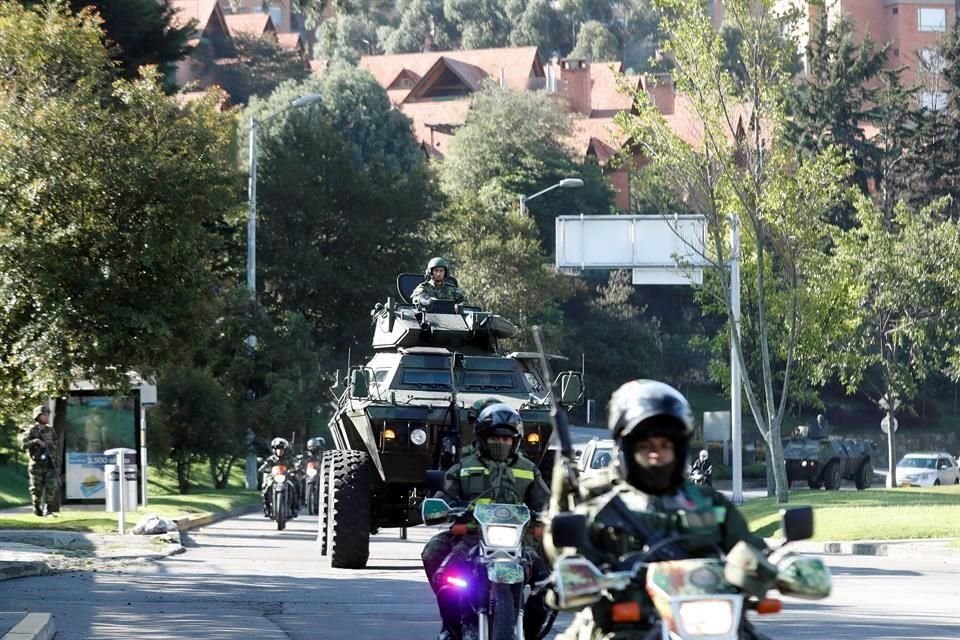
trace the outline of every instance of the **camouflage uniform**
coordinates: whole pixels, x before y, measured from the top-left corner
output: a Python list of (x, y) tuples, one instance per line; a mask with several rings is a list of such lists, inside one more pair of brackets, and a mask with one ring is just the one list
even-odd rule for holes
[(34, 424), (24, 432), (21, 438), (21, 447), (29, 452), (30, 460), (28, 467), (29, 479), (29, 488), (33, 502), (34, 514), (43, 515), (45, 507), (48, 513), (59, 511), (57, 477), (55, 466), (57, 460), (56, 451), (55, 433), (52, 427), (36, 420)]
[[(574, 512), (587, 515), (590, 548), (576, 550), (598, 566), (616, 561), (617, 557), (642, 550), (648, 543), (647, 537), (633, 526), (622, 514), (626, 509), (643, 524), (646, 531), (660, 539), (682, 534), (689, 534), (670, 548), (681, 557), (715, 557), (717, 553), (715, 545), (727, 552), (741, 539), (760, 549), (766, 548), (763, 540), (752, 534), (744, 517), (725, 496), (711, 487), (699, 486), (686, 480), (675, 493), (661, 496), (647, 494), (620, 480), (611, 485), (602, 493), (592, 488), (588, 499), (574, 508)], [(653, 613), (653, 607), (642, 586), (615, 593), (613, 599), (604, 599), (578, 614), (572, 625), (559, 639), (573, 639), (586, 626), (592, 627), (591, 638), (609, 640), (636, 640), (646, 637), (654, 628), (648, 619)], [(643, 609), (642, 623), (614, 623), (609, 616), (614, 602), (639, 601)], [(761, 639), (765, 637), (747, 627), (741, 637)], [(548, 530), (546, 544), (548, 551), (553, 549)], [(653, 635), (659, 639), (659, 627)]]
[(411, 300), (416, 300), (418, 296), (424, 293), (434, 298), (442, 300), (451, 300), (457, 303), (466, 303), (466, 294), (464, 290), (444, 280), (437, 286), (431, 278), (417, 285), (411, 296)]

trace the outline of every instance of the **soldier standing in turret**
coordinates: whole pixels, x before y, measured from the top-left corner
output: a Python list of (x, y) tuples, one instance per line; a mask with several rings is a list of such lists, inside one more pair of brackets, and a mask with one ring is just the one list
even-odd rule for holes
[(415, 300), (422, 294), (426, 294), (434, 298), (444, 300), (452, 300), (457, 303), (466, 303), (466, 295), (464, 291), (447, 280), (449, 273), (449, 266), (446, 260), (441, 257), (436, 257), (430, 260), (425, 271), (425, 281), (419, 284), (414, 290), (411, 297)]
[(22, 448), (28, 451), (30, 459), (28, 467), (29, 479), (29, 488), (33, 501), (34, 514), (38, 516), (50, 515), (58, 511), (58, 476), (56, 468), (56, 447), (55, 432), (49, 423), (50, 409), (46, 406), (38, 406), (34, 411), (34, 424), (26, 430), (21, 439)]

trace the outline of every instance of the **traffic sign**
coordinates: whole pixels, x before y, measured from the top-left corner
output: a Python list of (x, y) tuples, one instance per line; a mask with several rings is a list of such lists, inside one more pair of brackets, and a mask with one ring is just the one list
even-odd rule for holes
[[(889, 415), (883, 418), (880, 423), (881, 431), (885, 434), (887, 434), (889, 429)], [(895, 417), (893, 420), (893, 430), (895, 433), (898, 429), (898, 422)]]

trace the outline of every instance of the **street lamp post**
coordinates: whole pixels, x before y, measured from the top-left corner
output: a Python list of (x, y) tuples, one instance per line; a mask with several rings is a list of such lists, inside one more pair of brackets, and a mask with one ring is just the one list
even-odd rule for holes
[[(256, 300), (256, 235), (257, 187), (257, 140), (259, 127), (264, 124), (291, 109), (308, 106), (322, 100), (322, 95), (313, 93), (305, 95), (293, 100), (288, 107), (261, 120), (251, 116), (250, 121), (248, 196), (248, 223), (247, 262), (247, 284), (252, 299)], [(256, 336), (251, 334), (248, 339), (248, 343), (251, 349), (256, 346)]]
[(576, 178), (564, 178), (557, 183), (530, 196), (522, 195), (519, 197), (520, 209), (520, 217), (526, 217), (526, 206), (526, 202), (557, 188), (577, 188), (582, 187), (584, 183), (582, 179)]

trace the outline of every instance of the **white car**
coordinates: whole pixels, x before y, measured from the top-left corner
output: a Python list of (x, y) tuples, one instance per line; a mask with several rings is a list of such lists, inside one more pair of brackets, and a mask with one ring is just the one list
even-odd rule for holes
[(960, 472), (956, 461), (952, 455), (942, 452), (932, 453), (913, 453), (907, 454), (897, 463), (896, 472), (897, 482), (902, 486), (935, 486), (953, 484), (960, 484)]
[(616, 443), (613, 440), (593, 438), (587, 444), (580, 455), (577, 462), (582, 475), (591, 475), (597, 473), (613, 464), (617, 453)]

